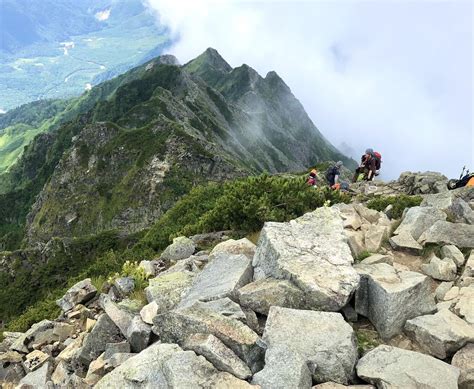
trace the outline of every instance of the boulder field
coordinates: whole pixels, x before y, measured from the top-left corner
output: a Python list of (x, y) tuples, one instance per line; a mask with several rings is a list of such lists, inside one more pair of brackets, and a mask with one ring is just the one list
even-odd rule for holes
[[(97, 290), (89, 278), (77, 283), (57, 302), (63, 313), (55, 320), (42, 320), (24, 333), (5, 332), (0, 348), (0, 381), (4, 388), (218, 388), (303, 389), (358, 388), (449, 389), (474, 387), (474, 232), (472, 213), (472, 194), (465, 191), (445, 192), (427, 175), (424, 180), (411, 182), (414, 193), (430, 192), (420, 205), (406, 210), (400, 220), (391, 220), (389, 210), (381, 212), (366, 208), (363, 202), (322, 207), (288, 222), (266, 222), (256, 245), (246, 239), (221, 241), (211, 251), (198, 251), (192, 238), (178, 237), (162, 254), (165, 267), (154, 266), (154, 261), (144, 261), (139, 265), (150, 277), (144, 292), (148, 304), (139, 306), (130, 296), (136, 285), (131, 277), (116, 278), (110, 290)], [(387, 185), (383, 190), (395, 190)]]

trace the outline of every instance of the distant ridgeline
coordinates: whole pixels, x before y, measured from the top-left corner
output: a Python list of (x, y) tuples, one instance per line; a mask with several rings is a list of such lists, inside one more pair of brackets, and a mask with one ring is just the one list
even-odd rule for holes
[(173, 56), (158, 57), (111, 80), (101, 83), (76, 99), (41, 101), (25, 105), (0, 116), (0, 127), (20, 136), (34, 137), (16, 161), (19, 151), (10, 143), (10, 159), (2, 161), (4, 173), (0, 177), (0, 226), (1, 244), (4, 249), (17, 248), (23, 239), (25, 244), (45, 243), (53, 237), (82, 236), (112, 229), (128, 233), (137, 232), (149, 226), (195, 185), (211, 181), (219, 181), (264, 172), (270, 173), (299, 171), (323, 161), (342, 159), (348, 167), (355, 163), (343, 155), (322, 136), (283, 80), (273, 71), (262, 77), (251, 67), (244, 65), (233, 69), (214, 49), (208, 49), (201, 55), (181, 67)]

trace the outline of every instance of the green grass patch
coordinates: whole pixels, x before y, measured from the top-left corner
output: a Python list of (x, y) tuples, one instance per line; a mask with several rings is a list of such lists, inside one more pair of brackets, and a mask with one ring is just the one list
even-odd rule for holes
[(373, 254), (368, 251), (364, 250), (366, 251), (362, 251), (358, 256), (357, 255), (356, 262), (360, 262), (365, 259), (371, 256)]
[(422, 201), (422, 196), (397, 195), (399, 196), (377, 196), (367, 202), (367, 207), (379, 211), (384, 211), (389, 204), (393, 206), (391, 213), (392, 219), (398, 219), (402, 216), (404, 209), (420, 205)]

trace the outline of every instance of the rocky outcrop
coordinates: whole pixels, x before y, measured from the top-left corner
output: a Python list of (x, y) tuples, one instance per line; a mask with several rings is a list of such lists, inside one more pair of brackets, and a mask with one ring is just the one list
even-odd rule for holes
[(252, 382), (259, 385), (264, 389), (291, 388), (311, 388), (312, 378), (317, 382), (332, 381), (345, 384), (354, 378), (354, 367), (357, 360), (357, 350), (354, 332), (339, 313), (321, 312), (288, 309), (279, 307), (271, 307), (263, 336), (263, 341), (266, 345), (265, 366), (263, 370), (255, 374)]
[(401, 223), (394, 233), (397, 235), (403, 232), (408, 232), (417, 241), (422, 234), (423, 233), (436, 222), (441, 220), (442, 221), (446, 220), (446, 214), (437, 208), (431, 207), (413, 207), (408, 209), (403, 218)]
[(357, 365), (357, 374), (364, 380), (375, 385), (379, 388), (425, 388), (436, 389), (440, 388), (449, 389), (456, 389), (460, 372), (458, 368), (454, 367), (427, 355), (390, 346), (382, 345), (369, 352), (360, 359)]
[(268, 277), (291, 280), (294, 284), (304, 292), (307, 308), (335, 311), (343, 307), (347, 302), (357, 287), (359, 278), (351, 265), (353, 261), (343, 230), (343, 222), (338, 210), (322, 207), (288, 223), (265, 223), (262, 231), (253, 262), (255, 269), (255, 278)]

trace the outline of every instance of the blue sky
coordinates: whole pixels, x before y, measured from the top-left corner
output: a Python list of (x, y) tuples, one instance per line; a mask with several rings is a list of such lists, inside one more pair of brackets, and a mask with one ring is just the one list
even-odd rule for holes
[(157, 17), (173, 31), (175, 44), (168, 50), (184, 63), (209, 47), (215, 47), (233, 67), (246, 62), (264, 75), (271, 70), (276, 70), (288, 84), (317, 126), (334, 145), (341, 146), (357, 158), (367, 146), (382, 152), (384, 178), (396, 178), (403, 171), (440, 171), (449, 176), (457, 176), (464, 164), (474, 169), (473, 99), (473, 54), (473, 6), (471, 1), (259, 1), (234, 1), (194, 0), (190, 1), (148, 0), (148, 4), (157, 12)]

